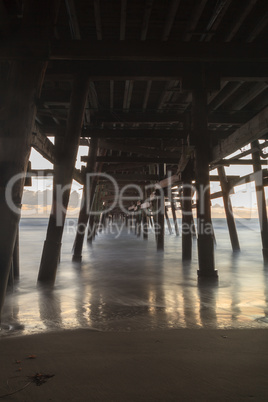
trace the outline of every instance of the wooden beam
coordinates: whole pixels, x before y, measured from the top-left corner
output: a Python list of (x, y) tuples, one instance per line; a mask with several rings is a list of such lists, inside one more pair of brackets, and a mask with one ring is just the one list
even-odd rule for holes
[[(144, 113), (141, 109), (140, 112), (130, 113), (123, 113), (120, 111), (116, 112), (116, 114), (108, 112), (100, 112), (96, 113), (92, 119), (92, 123), (97, 128), (99, 123), (117, 124), (122, 122), (127, 123), (134, 123), (132, 124), (141, 123), (151, 124), (160, 123), (168, 123), (169, 125), (179, 123), (184, 123), (185, 119), (185, 114), (181, 113), (174, 113), (168, 111), (162, 112), (150, 112)], [(208, 116), (208, 123), (211, 124), (239, 125), (241, 125), (248, 121), (250, 118), (254, 116), (254, 112), (244, 111), (233, 112), (227, 111), (211, 111)]]
[(132, 144), (125, 144), (121, 142), (117, 142), (111, 141), (100, 140), (99, 144), (100, 148), (102, 148), (114, 150), (139, 154), (146, 156), (168, 157), (168, 158), (177, 156), (175, 152), (166, 151), (159, 148), (152, 148), (154, 145), (153, 143), (151, 148), (145, 147), (140, 146), (136, 146)]
[(125, 85), (124, 97), (123, 104), (123, 109), (124, 111), (128, 111), (129, 110), (131, 101), (133, 88), (134, 84), (133, 80), (126, 80)]
[(187, 32), (184, 34), (183, 39), (185, 41), (189, 41), (191, 38), (194, 32), (200, 18), (202, 14), (208, 0), (199, 0), (201, 1), (197, 2), (196, 6), (193, 11), (193, 13), (190, 19), (190, 21), (187, 28)]
[(146, 0), (145, 7), (144, 15), (143, 20), (141, 31), (141, 41), (142, 41), (146, 40), (149, 24), (151, 14), (154, 1), (155, 0)]
[[(138, 173), (136, 174), (114, 174), (108, 175), (112, 178), (118, 182), (147, 182), (156, 181), (159, 179), (158, 175), (148, 174), (142, 173)], [(109, 180), (108, 178), (106, 179), (102, 177), (101, 176), (99, 180), (100, 182)]]
[(3, 1), (4, 0), (0, 0), (0, 31), (3, 36), (3, 33), (6, 37), (9, 33), (9, 17), (7, 12), (6, 7)]
[(127, 6), (127, 0), (121, 0), (121, 11), (120, 28), (120, 41), (124, 41), (125, 40), (126, 24)]
[(162, 41), (167, 41), (168, 39), (173, 26), (174, 22), (177, 12), (179, 5), (181, 0), (171, 0), (170, 3), (167, 14), (164, 27), (162, 34)]
[(213, 111), (217, 109), (232, 95), (243, 85), (243, 82), (229, 82), (224, 87), (218, 94), (214, 99), (209, 105), (210, 110), (214, 110)]
[(47, 138), (45, 134), (42, 134), (37, 125), (34, 129), (32, 136), (31, 146), (36, 150), (46, 159), (53, 164), (55, 163), (55, 147), (53, 143)]
[[(77, 40), (81, 41), (81, 36), (80, 29), (75, 6), (74, 0), (65, 0), (65, 2), (69, 19), (69, 23), (71, 34), (72, 39), (77, 41)], [(84, 120), (85, 119), (86, 123), (90, 123), (90, 111), (88, 99), (87, 99), (86, 103)]]
[(267, 83), (260, 82), (256, 84), (251, 86), (250, 90), (247, 89), (245, 93), (236, 101), (232, 104), (232, 109), (235, 110), (241, 110), (265, 90), (267, 89), (268, 85)]
[(268, 106), (266, 108), (241, 127), (236, 130), (236, 131), (218, 145), (213, 148), (212, 153), (212, 159), (211, 163), (215, 164), (214, 163), (218, 161), (227, 156), (236, 150), (252, 142), (268, 132), (268, 126), (267, 122), (268, 118)]
[[(63, 81), (72, 81), (73, 75), (77, 73), (88, 73), (93, 81), (97, 81), (122, 80), (131, 79), (140, 81), (149, 80), (165, 81), (166, 80), (180, 80), (185, 74), (190, 72), (195, 75), (200, 67), (196, 61), (176, 61), (158, 60), (157, 63), (153, 61), (123, 60), (118, 61), (114, 60), (92, 60), (88, 61), (84, 60), (75, 60), (71, 63), (64, 60), (57, 60), (47, 72), (46, 79), (52, 81), (62, 80)], [(267, 62), (262, 62), (254, 63), (254, 61), (249, 62), (235, 61), (224, 62), (208, 62), (203, 62), (208, 72), (218, 72), (223, 81), (268, 81)], [(0, 58), (5, 55), (0, 53)]]
[(117, 129), (119, 130), (113, 129), (90, 129), (86, 128), (81, 131), (81, 137), (87, 137), (96, 138), (94, 137), (103, 138), (113, 138), (111, 139), (120, 138), (126, 139), (129, 138), (145, 138), (143, 139), (150, 138), (154, 139), (161, 138), (166, 138), (175, 139), (184, 138), (185, 134), (185, 130), (164, 130), (156, 129), (158, 130), (148, 129)]
[(125, 157), (121, 156), (98, 156), (97, 158), (97, 162), (110, 163), (141, 163), (150, 164), (159, 163), (164, 164), (162, 163), (173, 164), (177, 164), (179, 158), (177, 157), (164, 157), (166, 158), (160, 157), (161, 158), (153, 157), (135, 157), (129, 156)]
[(3, 41), (0, 46), (0, 60), (28, 59), (40, 57), (45, 60), (64, 60), (113, 61), (163, 61), (219, 63), (227, 62), (232, 63), (238, 62), (243, 63), (251, 62), (255, 63), (268, 62), (267, 47), (262, 43), (241, 43), (237, 44), (229, 43), (221, 43), (221, 47), (217, 42), (205, 43), (189, 43), (173, 41), (159, 43), (158, 41), (91, 41), (83, 40), (76, 42), (69, 40), (33, 41), (24, 41), (17, 38), (16, 39)]
[(257, 22), (254, 29), (252, 30), (247, 39), (248, 44), (249, 43), (252, 43), (261, 32), (267, 27), (268, 15), (268, 8), (266, 8), (266, 11), (262, 13), (261, 14), (259, 21), (257, 21)]
[[(201, 36), (200, 41), (204, 40), (206, 41), (210, 41), (211, 39), (211, 33), (213, 34), (213, 33), (217, 31), (217, 29), (220, 24), (222, 20), (232, 1), (233, 0), (222, 0), (219, 2), (217, 2), (213, 13), (211, 18), (210, 19), (208, 24), (205, 29), (207, 33), (205, 33)], [(212, 32), (208, 32), (211, 31), (213, 31)]]
[(166, 188), (177, 185), (181, 183), (181, 175), (175, 174), (177, 175), (173, 175), (160, 181), (155, 184), (155, 188)]
[(143, 113), (142, 110), (139, 112), (134, 112), (124, 113), (117, 111), (116, 114), (109, 112), (102, 112), (100, 111), (94, 115), (93, 120), (92, 118), (92, 123), (107, 123), (112, 124), (120, 122), (129, 123), (144, 123), (148, 124), (163, 123), (165, 122), (170, 124), (173, 123), (177, 123), (184, 122), (185, 118), (183, 114), (180, 114), (172, 112), (161, 113), (155, 112), (151, 112)]
[(100, 0), (94, 0), (94, 12), (95, 18), (96, 30), (97, 38), (98, 40), (102, 40), (102, 32), (101, 19), (100, 4)]
[(146, 89), (143, 102), (143, 106), (142, 107), (143, 111), (145, 111), (147, 107), (150, 94), (152, 85), (152, 80), (149, 80), (147, 83)]
[(114, 80), (110, 80), (110, 109), (113, 110), (114, 106)]
[(66, 7), (69, 19), (69, 24), (72, 38), (77, 39), (75, 40), (80, 40), (81, 38), (79, 25), (76, 13), (76, 9), (75, 7), (74, 0), (65, 0)]
[(243, 23), (251, 11), (253, 7), (254, 7), (258, 0), (249, 0), (248, 3), (245, 4), (245, 8), (244, 9), (238, 16), (238, 18), (235, 18), (234, 23), (233, 23), (229, 32), (225, 38), (225, 42), (230, 42), (235, 36)]
[[(229, 159), (224, 159), (217, 162), (216, 161), (216, 165), (223, 166), (239, 165), (244, 166), (250, 166), (253, 164), (253, 160), (251, 159), (245, 159), (231, 158)], [(261, 165), (267, 165), (267, 161), (265, 160), (261, 160)]]

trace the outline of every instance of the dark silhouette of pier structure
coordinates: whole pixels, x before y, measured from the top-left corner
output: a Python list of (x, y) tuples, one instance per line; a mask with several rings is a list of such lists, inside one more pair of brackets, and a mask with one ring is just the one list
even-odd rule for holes
[[(53, 174), (53, 202), (37, 282), (53, 285), (56, 275), (71, 184), (74, 179), (84, 188), (73, 253), (73, 260), (81, 262), (84, 239), (94, 241), (94, 229), (110, 219), (119, 219), (127, 225), (135, 225), (136, 233), (147, 239), (147, 227), (156, 226), (156, 250), (164, 251), (164, 218), (170, 231), (169, 209), (172, 215), (176, 234), (182, 240), (182, 260), (191, 260), (192, 238), (195, 234), (191, 209), (196, 208), (197, 216), (196, 228), (199, 265), (198, 276), (200, 280), (217, 280), (218, 275), (214, 260), (214, 243), (211, 219), (211, 199), (223, 198), (233, 252), (240, 249), (231, 203), (230, 194), (237, 185), (255, 180), (264, 260), (268, 260), (268, 240), (267, 217), (264, 187), (267, 183), (266, 154), (268, 126), (268, 5), (263, 0), (229, 0), (214, 2), (203, 0), (136, 1), (34, 0), (10, 1), (0, 0), (0, 223), (0, 312), (3, 305), (8, 282), (19, 276), (19, 224), (23, 189), (38, 172), (31, 169), (29, 158), (32, 146), (55, 167), (41, 174)], [(255, 174), (243, 176), (226, 174), (225, 166), (251, 165)], [(75, 168), (79, 145), (88, 145), (88, 156), (83, 158), (85, 165), (81, 170)], [(211, 181), (219, 182), (222, 190), (211, 195), (209, 187)], [(120, 194), (124, 195), (123, 210), (119, 199), (115, 199), (115, 188), (111, 179), (116, 182)], [(183, 231), (178, 226), (176, 212), (182, 210)], [(129, 198), (137, 196), (137, 186), (143, 193), (134, 201)], [(212, 169), (217, 169), (217, 175), (209, 174)], [(239, 150), (237, 156), (226, 157)]]

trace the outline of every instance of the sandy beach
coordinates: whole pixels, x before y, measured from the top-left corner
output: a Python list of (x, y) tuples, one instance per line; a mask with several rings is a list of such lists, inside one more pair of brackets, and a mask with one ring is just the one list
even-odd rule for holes
[[(258, 329), (232, 330), (195, 330), (174, 330), (143, 332), (103, 332), (86, 330), (62, 331), (37, 335), (16, 337), (3, 337), (0, 342), (1, 356), (1, 371), (0, 396), (5, 395), (22, 388), (29, 383), (25, 388), (11, 396), (6, 396), (0, 400), (25, 401), (147, 401), (254, 401), (268, 401), (267, 373), (268, 369), (267, 330)], [(55, 375), (40, 386), (36, 386), (32, 379), (36, 374)]]

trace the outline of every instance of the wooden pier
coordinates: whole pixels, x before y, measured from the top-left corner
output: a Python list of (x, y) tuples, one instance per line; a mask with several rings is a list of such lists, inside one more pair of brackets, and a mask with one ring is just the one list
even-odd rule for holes
[[(149, 226), (156, 228), (156, 250), (164, 253), (165, 218), (170, 232), (182, 243), (182, 255), (178, 255), (178, 260), (190, 260), (192, 255), (193, 211), (196, 207), (197, 222), (196, 226), (199, 264), (198, 278), (204, 280), (217, 279), (218, 275), (214, 260), (214, 235), (211, 219), (211, 201), (222, 196), (230, 235), (230, 246), (236, 253), (240, 248), (231, 202), (232, 191), (239, 184), (255, 181), (264, 262), (268, 260), (268, 228), (265, 193), (268, 177), (266, 154), (268, 129), (268, 5), (260, 0), (210, 2), (206, 0), (135, 1), (131, 2), (121, 1), (26, 0), (18, 2), (0, 0), (1, 9), (0, 24), (0, 204), (0, 314), (3, 306), (7, 285), (19, 276), (19, 225), (25, 177), (53, 175), (53, 202), (37, 282), (51, 284), (55, 281), (72, 181), (76, 181), (83, 186), (83, 194), (77, 232), (73, 252), (73, 261), (81, 262), (84, 238), (93, 243), (97, 228), (110, 219), (119, 219), (129, 227), (135, 225), (136, 234), (147, 240)], [(55, 166), (49, 171), (32, 170), (28, 163), (32, 147)], [(253, 175), (227, 175), (225, 166), (252, 166)], [(87, 165), (79, 170), (75, 167), (78, 149), (81, 145), (89, 147), (88, 154), (82, 161)], [(211, 182), (219, 182), (222, 191), (211, 193)], [(179, 227), (176, 212), (182, 210), (182, 232)], [(173, 216), (174, 234), (168, 219)], [(88, 175), (94, 175), (94, 179), (88, 182)], [(114, 181), (120, 196), (115, 191)]]

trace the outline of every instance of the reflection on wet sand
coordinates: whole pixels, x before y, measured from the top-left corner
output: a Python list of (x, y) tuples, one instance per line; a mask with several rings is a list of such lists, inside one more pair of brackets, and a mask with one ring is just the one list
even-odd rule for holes
[(231, 316), (232, 322), (235, 322), (239, 320), (239, 317), (241, 313), (241, 310), (239, 306), (240, 302), (240, 285), (239, 280), (237, 275), (238, 267), (238, 260), (241, 254), (236, 252), (231, 255), (231, 265), (230, 263), (232, 276), (231, 291)]
[(200, 300), (200, 309), (199, 309), (201, 325), (205, 328), (217, 328), (218, 324), (216, 310), (216, 302), (218, 287), (218, 285), (213, 282), (211, 283), (198, 283), (198, 289)]
[(36, 272), (35, 258), (32, 263), (25, 259), (25, 269), (20, 284), (8, 295), (4, 309), (1, 335), (9, 334), (12, 323), (20, 326), (20, 332), (25, 334), (62, 329), (79, 328), (90, 328), (103, 331), (121, 331), (184, 328), (235, 328), (268, 327), (268, 274), (267, 267), (263, 268), (262, 259), (244, 258), (243, 253), (237, 254), (216, 251), (220, 276), (219, 282), (215, 284), (197, 284), (197, 261), (195, 255), (192, 262), (182, 263), (180, 252), (180, 238), (170, 235), (166, 235), (165, 253), (155, 251), (155, 245), (153, 236), (146, 241), (136, 237), (133, 233), (127, 236), (125, 232), (116, 240), (113, 234), (103, 233), (98, 236), (92, 246), (86, 246), (82, 264), (70, 262), (72, 237), (66, 235), (60, 267), (55, 288), (51, 289), (36, 287), (32, 272)]
[(53, 330), (62, 327), (61, 308), (60, 296), (56, 295), (53, 289), (45, 288), (40, 288), (39, 293), (39, 304), (40, 318), (43, 322), (47, 329), (48, 330)]

